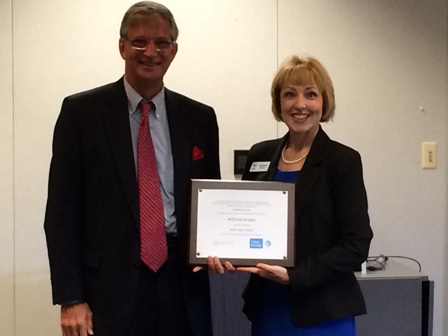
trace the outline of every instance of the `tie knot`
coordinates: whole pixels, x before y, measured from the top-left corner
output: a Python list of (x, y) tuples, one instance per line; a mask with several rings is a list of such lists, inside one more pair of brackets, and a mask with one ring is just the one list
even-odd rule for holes
[(143, 118), (147, 118), (151, 109), (151, 108), (153, 105), (153, 103), (151, 102), (143, 102), (143, 100), (140, 104), (142, 115)]

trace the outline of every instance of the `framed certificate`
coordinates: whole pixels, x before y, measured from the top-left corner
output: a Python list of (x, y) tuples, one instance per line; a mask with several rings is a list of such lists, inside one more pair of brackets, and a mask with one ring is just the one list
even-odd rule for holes
[(294, 209), (295, 187), (294, 183), (254, 181), (192, 180), (189, 262), (194, 265), (202, 265), (207, 264), (207, 256), (218, 256), (222, 262), (229, 261), (235, 266), (254, 266), (259, 262), (288, 267), (294, 267), (295, 243), (295, 213)]

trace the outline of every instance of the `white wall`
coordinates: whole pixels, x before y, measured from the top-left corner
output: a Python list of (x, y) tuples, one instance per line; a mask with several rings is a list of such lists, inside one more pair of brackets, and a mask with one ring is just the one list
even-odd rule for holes
[(220, 128), (221, 158), (222, 178), (233, 179), (233, 149), (248, 149), (252, 144), (260, 139), (277, 137), (276, 125), (269, 113), (263, 113), (270, 108), (269, 84), (277, 67), (277, 0), (264, 0), (260, 6), (260, 0), (213, 0), (199, 0), (183, 2), (178, 0), (164, 2), (173, 12), (180, 28), (179, 51), (166, 78), (166, 85), (173, 89), (212, 105), (216, 111)]
[(12, 64), (12, 25), (11, 14), (12, 10), (10, 1), (0, 0), (0, 46), (0, 72), (2, 76), (0, 83), (0, 99), (1, 103), (0, 118), (0, 153), (1, 157), (0, 164), (0, 217), (1, 219), (0, 230), (1, 243), (0, 248), (0, 319), (1, 333), (5, 332), (5, 335), (13, 335), (14, 331), (14, 219), (13, 203), (14, 199), (13, 182), (13, 117)]
[[(315, 56), (325, 64), (334, 82), (337, 106), (334, 121), (322, 126), (334, 138), (359, 150), (363, 159), (366, 187), (368, 191), (371, 221), (375, 235), (371, 249), (371, 255), (381, 254), (407, 256), (418, 259), (422, 264), (422, 271), (435, 281), (435, 317), (434, 335), (442, 335), (442, 321), (445, 315), (442, 310), (447, 297), (444, 285), (446, 281), (447, 201), (447, 144), (448, 140), (447, 29), (447, 0), (418, 1), (400, 0), (392, 1), (388, 0), (366, 1), (352, 0), (334, 1), (320, 0), (308, 1), (284, 0), (279, 2), (279, 60), (293, 53), (307, 53)], [(436, 141), (438, 145), (438, 166), (436, 170), (425, 170), (421, 168), (421, 143), (425, 141)], [(418, 269), (417, 265), (411, 262), (405, 263)]]
[[(290, 54), (305, 53), (315, 56), (327, 67), (336, 88), (337, 107), (335, 120), (322, 127), (334, 138), (359, 150), (363, 158), (373, 228), (375, 233), (371, 254), (403, 255), (416, 258), (423, 264), (423, 272), (436, 282), (434, 336), (442, 336), (448, 298), (446, 290), (447, 193), (448, 55), (448, 10), (446, 0), (384, 0), (370, 1), (348, 0), (335, 1), (327, 0), (166, 0), (165, 4), (172, 10), (180, 26), (179, 52), (166, 78), (166, 86), (213, 106), (217, 112), (221, 137), (222, 178), (233, 179), (233, 149), (247, 149), (256, 141), (283, 135), (284, 127), (278, 127), (271, 116), (269, 91), (271, 80), (279, 63)], [(0, 48), (0, 96), (3, 111), (0, 115), (1, 184), (0, 197), (1, 234), (0, 255), (0, 324), (5, 335), (59, 335), (58, 308), (52, 307), (45, 241), (42, 226), (46, 196), (46, 187), (53, 126), (64, 96), (118, 79), (123, 74), (123, 63), (118, 52), (118, 29), (123, 14), (134, 1), (113, 2), (104, 0), (54, 1), (0, 0), (0, 44), (14, 48)], [(421, 141), (438, 141), (438, 169), (424, 170), (420, 168)]]
[(113, 8), (113, 2), (81, 1), (23, 1), (13, 1), (14, 57), (14, 103), (15, 137), (14, 146), (15, 162), (14, 166), (15, 178), (15, 208), (16, 254), (15, 258), (16, 286), (15, 296), (16, 336), (27, 335), (59, 335), (59, 307), (52, 306), (48, 262), (43, 227), (48, 171), (51, 152), (51, 143), (53, 128), (63, 97), (73, 92), (78, 91), (113, 80), (121, 75), (122, 67), (117, 47), (117, 26), (112, 27), (111, 22), (120, 22), (119, 12), (125, 10), (126, 5), (121, 8)]

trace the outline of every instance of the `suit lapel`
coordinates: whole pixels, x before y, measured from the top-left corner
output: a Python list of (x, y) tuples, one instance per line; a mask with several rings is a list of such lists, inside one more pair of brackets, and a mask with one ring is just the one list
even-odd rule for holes
[(189, 191), (187, 190), (190, 173), (191, 155), (191, 143), (188, 117), (179, 99), (175, 93), (165, 88), (165, 96), (172, 151), (173, 156), (174, 176), (174, 185), (176, 216), (177, 219), (178, 233), (182, 231), (179, 226), (183, 221), (183, 210), (185, 207), (186, 198)]
[(273, 151), (272, 158), (270, 164), (266, 173), (265, 173), (260, 176), (260, 180), (273, 181), (277, 167), (278, 167), (278, 163), (281, 153), (282, 150), (288, 138), (288, 134), (287, 134), (281, 139), (279, 139), (279, 141)]
[(102, 111), (103, 113), (102, 118), (104, 122), (114, 159), (114, 163), (119, 173), (125, 193), (127, 199), (135, 220), (135, 223), (139, 223), (138, 198), (138, 189), (132, 143), (130, 128), (127, 97), (124, 88), (123, 77), (117, 82), (112, 84), (110, 93), (105, 96), (109, 97), (105, 103), (106, 108)]
[(312, 189), (317, 181), (319, 176), (321, 172), (321, 165), (323, 158), (323, 153), (326, 142), (330, 139), (328, 137), (320, 127), (319, 130), (313, 142), (312, 146), (302, 169), (300, 175), (296, 184), (296, 217), (300, 213), (303, 206), (307, 198), (310, 194)]

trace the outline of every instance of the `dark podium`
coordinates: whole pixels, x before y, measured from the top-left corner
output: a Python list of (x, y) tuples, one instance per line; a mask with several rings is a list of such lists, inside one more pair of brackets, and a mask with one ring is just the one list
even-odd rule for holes
[[(358, 271), (356, 275), (366, 301), (368, 314), (356, 318), (357, 330), (357, 336), (432, 336), (433, 298), (433, 282), (413, 268), (395, 260), (389, 260), (384, 271), (367, 271), (366, 275)], [(227, 336), (231, 335), (250, 336), (251, 332), (250, 323), (242, 312), (243, 301), (241, 296), (249, 275), (237, 272), (232, 274), (228, 273), (221, 275), (210, 275), (213, 314), (214, 336)]]

